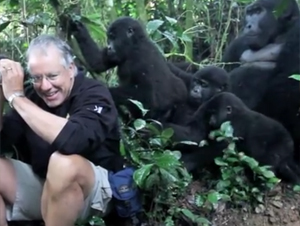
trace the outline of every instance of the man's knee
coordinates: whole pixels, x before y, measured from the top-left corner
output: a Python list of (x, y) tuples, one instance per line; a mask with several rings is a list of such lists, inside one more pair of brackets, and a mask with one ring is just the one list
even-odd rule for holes
[(95, 178), (93, 170), (88, 160), (78, 155), (65, 155), (58, 153), (60, 152), (56, 152), (51, 155), (49, 162), (46, 180), (50, 184), (53, 191), (61, 192), (69, 188), (69, 186), (75, 183), (79, 184), (83, 191), (85, 197), (87, 197), (92, 188), (94, 184)]
[(7, 159), (4, 158), (0, 158), (0, 195), (7, 201), (12, 204), (13, 203), (14, 203), (16, 196), (17, 182), (16, 173), (12, 163)]

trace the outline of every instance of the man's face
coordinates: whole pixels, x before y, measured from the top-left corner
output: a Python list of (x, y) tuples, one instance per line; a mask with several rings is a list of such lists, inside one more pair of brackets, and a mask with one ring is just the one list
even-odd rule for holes
[(30, 73), (33, 79), (33, 86), (37, 93), (45, 102), (49, 107), (56, 107), (62, 104), (66, 100), (70, 93), (74, 80), (74, 76), (75, 68), (74, 64), (70, 64), (66, 69), (63, 64), (63, 59), (60, 51), (54, 46), (50, 46), (45, 49), (47, 51), (39, 50), (34, 50), (30, 55), (28, 61), (28, 65), (30, 69)]

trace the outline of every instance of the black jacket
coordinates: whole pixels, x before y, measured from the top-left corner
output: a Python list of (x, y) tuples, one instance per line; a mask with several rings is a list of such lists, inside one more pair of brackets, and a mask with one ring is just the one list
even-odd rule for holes
[(22, 155), (29, 159), (28, 163), (32, 165), (34, 172), (44, 179), (46, 175), (49, 158), (53, 152), (58, 151), (63, 154), (78, 154), (86, 158), (95, 164), (102, 166), (108, 170), (117, 171), (121, 169), (123, 164), (123, 160), (120, 154), (119, 147), (120, 136), (117, 110), (107, 87), (99, 81), (85, 77), (83, 71), (79, 70), (78, 74), (75, 78), (74, 86), (68, 99), (62, 105), (55, 108), (49, 108), (41, 98), (36, 93), (32, 86), (25, 90), (25, 93), (28, 98), (44, 110), (61, 117), (68, 117), (68, 122), (51, 145), (36, 135), (15, 110), (11, 110), (3, 116), (3, 127), (0, 136), (1, 151), (15, 143)]

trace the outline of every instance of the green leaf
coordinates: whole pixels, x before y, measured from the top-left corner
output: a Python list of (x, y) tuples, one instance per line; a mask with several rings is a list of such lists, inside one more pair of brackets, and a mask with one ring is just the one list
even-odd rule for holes
[(174, 175), (169, 171), (165, 169), (161, 168), (159, 170), (161, 174), (161, 178), (163, 183), (164, 181), (164, 185), (162, 186), (170, 187), (168, 186), (173, 186), (175, 182), (176, 184), (180, 178), (176, 177), (178, 175)]
[(209, 194), (208, 193), (207, 200), (211, 203), (216, 204), (218, 201), (220, 197), (218, 192), (213, 192)]
[(221, 127), (221, 131), (223, 131), (226, 138), (227, 137), (233, 137), (233, 129), (230, 122), (228, 121), (223, 123), (222, 123)]
[(222, 160), (224, 159), (217, 157), (219, 158), (215, 158), (215, 160), (214, 160), (216, 165), (221, 166), (228, 166), (228, 163), (224, 161)]
[(150, 139), (149, 142), (151, 145), (162, 146), (161, 139), (157, 138), (152, 138), (154, 139)]
[(189, 141), (181, 141), (177, 143), (183, 144), (190, 145), (199, 145), (195, 142)]
[(231, 183), (229, 180), (222, 180), (218, 182), (216, 187), (218, 187), (216, 188), (220, 191), (223, 191), (228, 188), (230, 187)]
[(166, 31), (161, 34), (163, 35), (172, 43), (173, 47), (173, 48), (177, 48), (178, 44), (177, 43), (177, 39), (176, 41), (177, 37), (176, 37), (171, 33), (168, 31)]
[(175, 155), (170, 151), (165, 151), (164, 153), (160, 153), (156, 155), (153, 156), (153, 158), (156, 164), (161, 168), (165, 168), (167, 169), (171, 167), (178, 166), (180, 165), (180, 162), (178, 160), (176, 155)]
[(174, 151), (176, 150), (172, 151), (173, 156), (178, 160), (181, 159), (182, 155), (180, 151)]
[(275, 177), (271, 178), (268, 180), (268, 183), (274, 184), (278, 184), (281, 180), (279, 178)]
[(263, 171), (262, 173), (264, 177), (268, 178), (272, 178), (276, 177), (274, 173), (271, 171)]
[(192, 39), (185, 33), (183, 33), (181, 37), (182, 40), (186, 42), (192, 42)]
[(125, 156), (126, 154), (124, 143), (124, 141), (122, 140), (120, 140), (120, 152), (122, 156)]
[(216, 140), (217, 141), (219, 142), (225, 139), (225, 137), (217, 137)]
[(299, 185), (295, 185), (293, 188), (293, 191), (298, 192), (300, 192), (300, 186)]
[(154, 123), (149, 123), (145, 126), (155, 135), (159, 135), (160, 133), (159, 129), (157, 128), (158, 127), (153, 124)]
[(161, 136), (166, 139), (170, 139), (173, 135), (174, 134), (174, 130), (172, 128), (168, 128), (163, 131)]
[(148, 110), (144, 108), (142, 103), (136, 100), (128, 99), (129, 101), (136, 105), (139, 109), (139, 111), (140, 109), (144, 117), (146, 114), (149, 110)]
[(298, 81), (300, 81), (300, 74), (295, 74), (288, 77), (291, 78), (292, 78)]
[(181, 211), (186, 217), (190, 219), (194, 222), (195, 215), (189, 210), (187, 209), (182, 209)]
[(209, 144), (208, 143), (206, 140), (202, 140), (199, 144), (198, 146), (201, 147), (203, 147)]
[(241, 162), (242, 161), (246, 163), (250, 166), (251, 169), (253, 169), (259, 165), (259, 163), (253, 158), (249, 157), (245, 155), (244, 154), (241, 158)]
[(235, 143), (230, 143), (227, 148), (234, 151), (236, 150), (236, 146)]
[(173, 18), (166, 16), (165, 15), (166, 20), (172, 25), (173, 25), (177, 23), (177, 20)]
[(6, 21), (8, 22), (5, 22), (1, 24), (0, 25), (0, 32), (2, 32), (5, 28), (6, 30), (6, 28), (10, 23), (10, 21)]
[(146, 28), (147, 32), (150, 34), (154, 33), (164, 22), (165, 21), (161, 20), (155, 19), (157, 20), (152, 20), (147, 23)]
[(143, 166), (139, 169), (137, 169), (134, 173), (133, 178), (135, 182), (138, 186), (142, 188), (142, 186), (144, 183), (146, 179), (151, 172), (151, 170), (154, 165), (155, 164), (148, 164)]
[(237, 166), (233, 168), (233, 170), (236, 174), (242, 171), (243, 169), (244, 171), (244, 168), (240, 166)]
[(141, 129), (145, 128), (146, 124), (146, 121), (142, 119), (136, 119), (134, 122), (134, 127), (137, 131)]

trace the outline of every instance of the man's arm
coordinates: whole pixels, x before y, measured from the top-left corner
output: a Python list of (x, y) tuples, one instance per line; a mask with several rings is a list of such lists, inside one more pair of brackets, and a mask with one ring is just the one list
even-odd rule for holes
[(92, 88), (82, 91), (80, 96), (75, 100), (76, 108), (74, 112), (68, 119), (57, 116), (42, 110), (28, 99), (23, 97), (18, 97), (13, 101), (13, 105), (16, 110), (33, 131), (50, 144), (52, 144), (53, 148), (64, 154), (79, 154), (98, 146), (104, 141), (106, 137), (116, 124), (117, 118), (117, 113), (109, 92), (106, 87), (99, 85), (92, 86)]
[(67, 124), (68, 120), (64, 118), (55, 115), (47, 112), (40, 108), (27, 98), (21, 97), (16, 97), (13, 102), (13, 107), (19, 114), (31, 129), (44, 140), (50, 144), (54, 141), (65, 125)]

